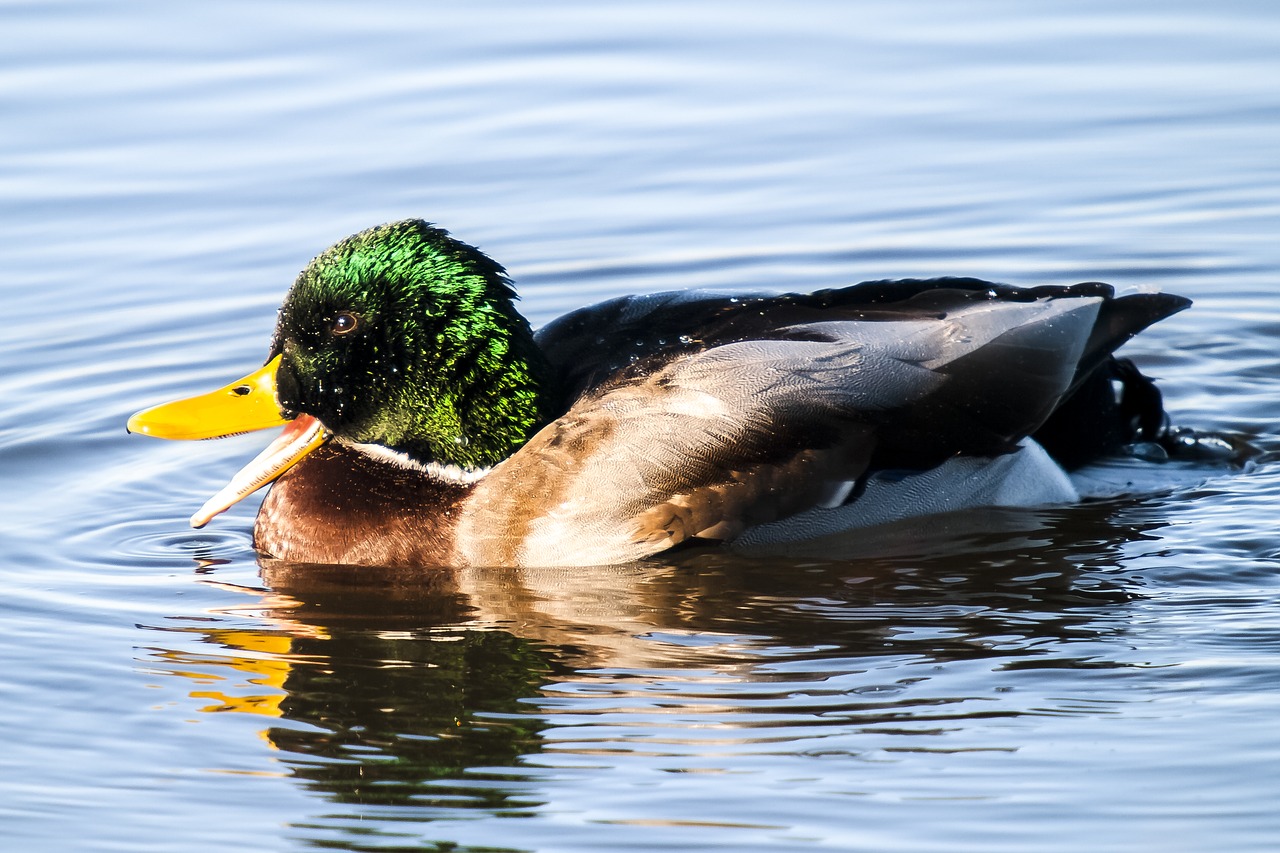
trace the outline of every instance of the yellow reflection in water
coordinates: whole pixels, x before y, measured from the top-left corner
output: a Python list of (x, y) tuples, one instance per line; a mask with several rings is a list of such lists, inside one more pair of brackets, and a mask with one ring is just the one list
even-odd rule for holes
[[(281, 705), (288, 695), (286, 683), (294, 669), (295, 631), (311, 639), (328, 639), (324, 632), (313, 627), (279, 624), (284, 620), (273, 620), (276, 624), (265, 630), (234, 629), (203, 626), (199, 631), (208, 642), (241, 654), (202, 654), (172, 650), (157, 651), (157, 656), (181, 667), (168, 670), (170, 674), (181, 676), (205, 688), (189, 691), (190, 698), (207, 702), (197, 708), (202, 713), (236, 712), (279, 718), (283, 715)], [(229, 672), (244, 675), (241, 679)]]
[(280, 704), (287, 695), (284, 685), (292, 667), (287, 658), (292, 649), (292, 638), (286, 635), (261, 633), (243, 630), (215, 630), (209, 631), (210, 638), (229, 648), (257, 653), (253, 656), (234, 656), (221, 658), (222, 665), (247, 674), (246, 684), (271, 689), (267, 692), (233, 695), (221, 690), (207, 690), (193, 691), (189, 694), (193, 699), (214, 700), (214, 704), (204, 705), (198, 709), (203, 712), (219, 712), (230, 711), (256, 714), (273, 717), (281, 717)]

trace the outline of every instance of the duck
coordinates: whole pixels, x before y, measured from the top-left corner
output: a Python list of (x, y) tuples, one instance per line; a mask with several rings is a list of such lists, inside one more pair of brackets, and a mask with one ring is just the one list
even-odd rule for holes
[(1021, 287), (962, 277), (880, 280), (805, 293), (735, 294), (690, 290), (618, 297), (570, 312), (535, 331), (516, 308), (517, 292), (502, 265), (432, 223), (414, 218), (373, 227), (339, 241), (306, 264), (283, 300), (264, 366), (217, 390), (142, 410), (128, 419), (128, 431), (167, 439), (206, 439), (283, 426), (279, 435), (190, 518), (195, 528), (267, 485), (254, 525), (253, 546), (263, 558), (294, 563), (439, 567), (579, 566), (629, 563), (701, 542), (739, 547), (803, 540), (907, 517), (967, 507), (1059, 504), (1079, 500), (1068, 472), (1130, 444), (1160, 440), (1168, 423), (1158, 387), (1115, 350), (1143, 329), (1191, 305), (1187, 298), (1159, 291), (1122, 293), (1101, 282)]

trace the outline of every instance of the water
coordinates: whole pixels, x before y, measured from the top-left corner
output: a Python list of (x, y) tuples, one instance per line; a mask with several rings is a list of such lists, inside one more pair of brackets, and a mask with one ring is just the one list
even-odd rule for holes
[(12, 850), (439, 850), (1264, 851), (1280, 847), (1280, 599), (1279, 473), (1268, 455), (1247, 475), (1219, 471), (1153, 496), (1050, 511), (987, 513), (891, 532), (789, 560), (706, 554), (605, 571), (344, 575), (259, 566), (248, 544), (253, 505), (192, 532), (184, 519), (264, 442), (257, 436), (184, 446), (125, 436), (124, 418), (142, 405), (218, 385), (261, 363), (278, 300), (305, 260), (347, 232), (408, 215), (436, 220), (509, 266), (535, 324), (598, 297), (676, 287), (820, 287), (879, 277), (962, 274), (1034, 285), (1095, 279), (1168, 288), (1197, 302), (1127, 348), (1162, 384), (1178, 422), (1241, 433), (1274, 454), (1280, 205), (1280, 10), (1265, 2), (803, 3), (165, 4), (6, 3), (0, 71), (4, 332), (0, 337), (0, 583), (0, 834)]

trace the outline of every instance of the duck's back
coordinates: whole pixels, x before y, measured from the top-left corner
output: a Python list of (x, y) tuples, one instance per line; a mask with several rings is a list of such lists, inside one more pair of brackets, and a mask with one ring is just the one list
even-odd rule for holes
[(1107, 284), (1020, 289), (967, 278), (869, 283), (811, 294), (759, 297), (671, 294), (616, 299), (571, 313), (540, 330), (537, 340), (560, 375), (563, 414), (478, 484), (466, 537), (472, 561), (534, 564), (619, 562), (644, 556), (693, 537), (733, 539), (749, 529), (814, 510), (847, 504), (877, 471), (927, 471), (954, 457), (988, 458), (1016, 452), (1020, 442), (1045, 426), (1077, 389), (1110, 368), (1112, 351), (1144, 327), (1189, 305), (1182, 297), (1156, 293), (1116, 296)]

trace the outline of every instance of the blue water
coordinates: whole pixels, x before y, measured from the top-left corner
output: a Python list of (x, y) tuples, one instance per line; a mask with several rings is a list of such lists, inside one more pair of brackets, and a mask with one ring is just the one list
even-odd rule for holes
[[(673, 3), (136, 3), (14, 2), (0, 6), (0, 246), (0, 401), (0, 838), (19, 851), (428, 850), (1268, 851), (1280, 848), (1280, 559), (1276, 341), (1280, 332), (1280, 7), (1264, 2)], [(613, 569), (437, 575), (306, 573), (259, 565), (249, 545), (253, 501), (195, 532), (185, 519), (265, 442), (261, 435), (191, 445), (126, 436), (124, 418), (144, 405), (221, 384), (262, 363), (278, 300), (308, 258), (348, 232), (409, 215), (435, 220), (507, 265), (535, 324), (603, 296), (688, 286), (809, 289), (873, 278), (961, 274), (1031, 285), (1101, 279), (1123, 286), (1152, 285), (1193, 297), (1196, 306), (1137, 338), (1126, 351), (1159, 379), (1178, 422), (1245, 435), (1266, 454), (1248, 473), (1218, 470), (1144, 498), (938, 521), (787, 561), (710, 554)]]

